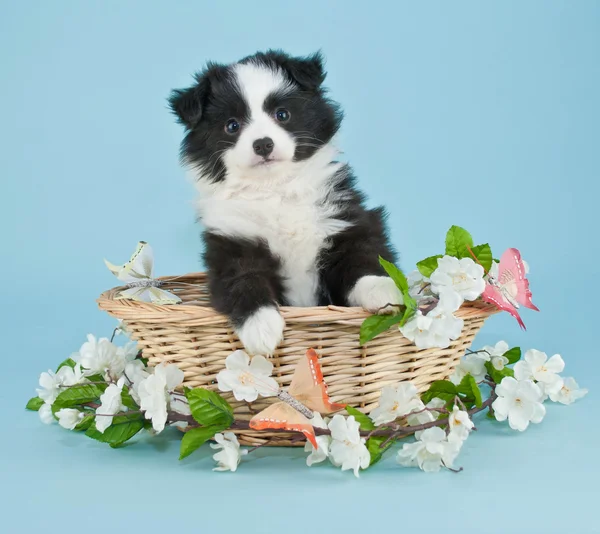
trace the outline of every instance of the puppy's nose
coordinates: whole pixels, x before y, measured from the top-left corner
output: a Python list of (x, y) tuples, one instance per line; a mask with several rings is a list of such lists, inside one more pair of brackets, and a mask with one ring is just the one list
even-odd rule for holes
[(263, 158), (267, 158), (274, 148), (274, 144), (273, 140), (269, 137), (263, 137), (265, 138), (258, 139), (253, 142), (253, 146), (254, 152), (258, 155), (262, 156)]

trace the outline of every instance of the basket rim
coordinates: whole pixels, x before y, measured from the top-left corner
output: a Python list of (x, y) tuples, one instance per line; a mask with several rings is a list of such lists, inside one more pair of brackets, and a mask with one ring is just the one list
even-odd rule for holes
[[(128, 299), (120, 299), (116, 298), (117, 293), (127, 287), (121, 284), (103, 292), (96, 301), (100, 309), (119, 319), (140, 322), (182, 322), (199, 321), (203, 324), (229, 324), (228, 317), (218, 312), (210, 306), (192, 304), (160, 305)], [(286, 322), (310, 323), (319, 322), (323, 323), (356, 320), (363, 320), (373, 315), (365, 309), (358, 307), (331, 306), (305, 307), (280, 306), (279, 310)], [(455, 312), (455, 316), (461, 318), (487, 317), (500, 311), (495, 306), (481, 301), (465, 301), (459, 310)], [(183, 275), (177, 275), (177, 281), (189, 283), (191, 279), (198, 283), (205, 282), (207, 277), (206, 272), (193, 272)], [(158, 276), (156, 280), (173, 281), (173, 276)]]

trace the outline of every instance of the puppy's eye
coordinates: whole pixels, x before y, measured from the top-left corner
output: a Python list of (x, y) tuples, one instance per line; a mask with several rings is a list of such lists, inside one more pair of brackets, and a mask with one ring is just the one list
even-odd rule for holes
[(239, 131), (240, 127), (240, 126), (239, 122), (235, 119), (231, 119), (226, 123), (225, 128), (226, 133), (231, 134), (235, 134)]
[(291, 116), (290, 112), (286, 109), (280, 108), (275, 113), (275, 118), (280, 122), (288, 122)]

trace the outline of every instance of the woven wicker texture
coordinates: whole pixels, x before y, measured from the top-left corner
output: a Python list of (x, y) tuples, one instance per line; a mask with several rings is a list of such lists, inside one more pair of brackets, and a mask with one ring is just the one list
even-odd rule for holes
[[(273, 376), (283, 388), (289, 386), (297, 359), (310, 347), (319, 353), (324, 378), (332, 401), (349, 404), (368, 414), (375, 407), (382, 387), (410, 380), (423, 392), (433, 381), (448, 378), (488, 316), (496, 312), (496, 308), (479, 302), (464, 304), (455, 315), (462, 318), (465, 324), (461, 337), (446, 349), (418, 349), (394, 327), (363, 346), (359, 344), (360, 324), (370, 314), (361, 308), (327, 307), (298, 308), (284, 307), (279, 309), (286, 322), (283, 342), (271, 359), (274, 366)], [(184, 370), (186, 387), (203, 387), (216, 390), (216, 374), (225, 367), (225, 358), (235, 350), (243, 348), (227, 318), (210, 307), (205, 273), (195, 273), (177, 277), (163, 277), (163, 288), (176, 294), (182, 299), (182, 304), (163, 306), (115, 298), (123, 287), (117, 287), (103, 293), (98, 300), (99, 307), (124, 322), (132, 338), (137, 341), (150, 365), (173, 363)], [(269, 445), (303, 445), (294, 434), (250, 430), (239, 433), (240, 442), (255, 446), (269, 440)], [(234, 408), (236, 419), (249, 419), (274, 400), (260, 398), (251, 405), (236, 401), (231, 394), (223, 394)]]

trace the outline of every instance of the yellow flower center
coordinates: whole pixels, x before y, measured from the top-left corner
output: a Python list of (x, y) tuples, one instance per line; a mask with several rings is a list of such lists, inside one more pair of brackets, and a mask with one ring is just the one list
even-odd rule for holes
[(457, 285), (463, 283), (467, 281), (467, 276), (463, 273), (462, 273), (458, 275), (455, 275), (452, 277), (453, 281), (453, 285)]
[(522, 400), (519, 398), (515, 398), (515, 404), (516, 404), (520, 406), (522, 404)]
[(244, 372), (246, 373), (242, 373), (239, 378), (240, 382), (242, 385), (246, 385), (249, 383), (253, 383), (252, 375), (250, 373)]
[(393, 412), (397, 411), (399, 407), (399, 403), (397, 402), (395, 402), (391, 409), (392, 413)]

